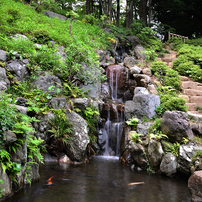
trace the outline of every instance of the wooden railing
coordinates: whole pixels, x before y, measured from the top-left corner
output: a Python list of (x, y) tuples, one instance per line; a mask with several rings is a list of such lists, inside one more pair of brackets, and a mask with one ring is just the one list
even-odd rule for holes
[(188, 37), (183, 36), (175, 34), (174, 33), (168, 32), (168, 39), (170, 39), (172, 37), (176, 37), (183, 38), (185, 44), (185, 39), (188, 39)]

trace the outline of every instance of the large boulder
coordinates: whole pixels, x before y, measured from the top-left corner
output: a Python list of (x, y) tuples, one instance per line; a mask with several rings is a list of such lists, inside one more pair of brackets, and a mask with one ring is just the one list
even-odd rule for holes
[(169, 177), (176, 173), (177, 171), (177, 157), (172, 154), (173, 153), (167, 152), (169, 153), (165, 154), (161, 162), (160, 167), (160, 171), (167, 176), (169, 176)]
[(111, 97), (114, 99), (120, 98), (123, 97), (124, 92), (126, 92), (129, 88), (129, 72), (128, 68), (126, 68), (120, 65), (110, 65), (106, 70), (108, 82), (110, 86), (111, 93)]
[[(48, 75), (43, 76), (39, 76), (32, 84), (32, 86), (37, 86), (35, 87), (39, 90), (41, 90), (50, 94), (50, 95), (54, 95), (56, 92), (57, 87), (58, 89), (62, 90), (62, 85), (60, 79), (58, 77), (47, 74)], [(55, 87), (50, 89), (49, 87), (50, 87), (52, 86)]]
[(186, 145), (180, 145), (179, 148), (178, 165), (178, 169), (177, 167), (178, 172), (184, 175), (190, 175), (190, 170), (192, 162), (192, 157), (197, 147), (195, 147), (193, 143), (190, 143)]
[(149, 129), (152, 124), (153, 126), (153, 123), (147, 122), (142, 122), (144, 123), (137, 124), (137, 130), (136, 128), (137, 133), (140, 133), (144, 136), (146, 136), (148, 132), (148, 128)]
[(202, 200), (202, 171), (197, 171), (192, 175), (191, 175), (188, 181), (188, 186), (190, 191), (192, 195), (192, 202), (201, 202)]
[(129, 68), (130, 68), (134, 67), (137, 63), (137, 60), (133, 57), (128, 57), (130, 56), (124, 58), (124, 65)]
[(6, 65), (8, 69), (13, 75), (14, 76), (14, 80), (20, 81), (27, 80), (29, 76), (29, 75), (28, 71), (26, 67), (29, 63), (28, 59), (19, 59), (15, 60), (11, 60), (6, 63)]
[(101, 85), (101, 91), (100, 98), (104, 101), (111, 99), (110, 98), (110, 88), (108, 82), (103, 82)]
[(131, 158), (132, 162), (134, 162), (136, 166), (141, 167), (139, 168), (145, 169), (147, 165), (147, 158), (145, 149), (141, 144), (137, 143), (136, 144), (132, 141), (129, 141), (129, 143), (128, 148), (131, 154)]
[(193, 133), (190, 126), (189, 122), (189, 118), (187, 113), (179, 111), (166, 111), (163, 116), (161, 122), (161, 130), (163, 133), (163, 134), (167, 135), (170, 141), (173, 142), (181, 142), (183, 139), (183, 137), (191, 139), (193, 139)]
[(151, 118), (156, 114), (155, 110), (160, 104), (160, 99), (158, 96), (147, 94), (138, 94), (133, 96), (133, 101), (126, 101), (125, 106), (125, 116), (127, 120), (132, 118), (133, 117), (138, 118), (140, 119), (144, 117), (147, 118)]
[(49, 105), (49, 107), (55, 109), (65, 109), (66, 105), (66, 97), (54, 97), (50, 100)]
[(143, 46), (139, 44), (138, 44), (133, 51), (134, 51), (135, 54), (138, 59), (143, 59), (143, 61), (146, 57), (146, 55), (144, 53), (145, 50)]
[(64, 16), (53, 12), (51, 11), (44, 11), (44, 15), (47, 16), (52, 17), (50, 18), (55, 18), (55, 17), (63, 20), (67, 20), (67, 17)]
[(88, 98), (73, 98), (75, 99), (71, 99), (71, 100), (76, 108), (78, 108), (82, 110), (84, 110), (89, 106), (89, 102), (90, 103)]
[(87, 145), (90, 143), (90, 140), (88, 136), (88, 125), (86, 121), (79, 115), (76, 112), (72, 111), (71, 112), (71, 113), (67, 111), (66, 117), (70, 119), (73, 125), (74, 132), (72, 142), (71, 141), (71, 146), (66, 147), (66, 151), (68, 156), (73, 161), (83, 161), (85, 157)]
[(163, 153), (163, 151), (161, 143), (159, 141), (152, 139), (151, 139), (148, 146), (148, 157), (150, 164), (155, 170), (158, 169), (162, 159), (164, 151)]

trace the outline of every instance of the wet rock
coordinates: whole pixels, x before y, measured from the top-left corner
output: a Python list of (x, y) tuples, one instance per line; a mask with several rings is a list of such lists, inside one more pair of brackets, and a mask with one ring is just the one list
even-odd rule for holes
[(66, 156), (68, 155), (64, 155), (60, 157), (58, 161), (60, 163), (71, 163), (71, 161), (69, 157)]
[(0, 162), (0, 180), (1, 178), (4, 182), (4, 184), (1, 184), (0, 182), (0, 188), (1, 188), (3, 192), (2, 194), (3, 198), (4, 198), (12, 194), (11, 185), (9, 178), (6, 172), (3, 172), (2, 166)]
[(155, 170), (158, 169), (162, 159), (163, 155), (163, 150), (160, 142), (157, 141), (153, 139), (151, 139), (148, 146), (148, 156), (150, 164)]
[(147, 160), (145, 148), (140, 144), (136, 144), (132, 141), (129, 141), (129, 145), (128, 148), (131, 153), (131, 158), (134, 163), (135, 161), (135, 165), (143, 169), (145, 169), (147, 165)]
[(126, 92), (129, 88), (129, 72), (128, 68), (126, 68), (120, 65), (110, 65), (106, 70), (108, 82), (110, 86), (111, 96), (114, 100), (115, 99), (123, 97), (124, 92)]
[(69, 158), (73, 161), (83, 161), (85, 156), (87, 146), (90, 142), (90, 140), (88, 136), (88, 125), (86, 121), (79, 115), (73, 111), (71, 113), (69, 112), (68, 111), (66, 117), (70, 119), (73, 125), (74, 131), (74, 133), (72, 137), (71, 145), (70, 147), (66, 147), (66, 149), (65, 149)]
[(51, 17), (52, 18), (53, 18), (55, 17), (63, 20), (67, 20), (67, 17), (64, 16), (53, 12), (51, 11), (44, 11), (44, 15), (47, 16)]
[(2, 50), (0, 50), (0, 61), (5, 62), (7, 61), (7, 55), (6, 51)]
[(166, 111), (163, 116), (161, 122), (161, 130), (163, 133), (163, 134), (167, 135), (170, 141), (173, 142), (181, 142), (183, 139), (183, 137), (191, 139), (193, 139), (193, 133), (190, 126), (189, 122), (189, 118), (187, 113), (179, 111)]
[(150, 128), (151, 125), (153, 125), (153, 123), (145, 122), (141, 124), (137, 124), (137, 130), (136, 128), (137, 133), (140, 133), (144, 136), (146, 136), (149, 128)]
[(76, 99), (71, 99), (71, 100), (74, 104), (75, 107), (81, 109), (82, 110), (87, 109), (85, 108), (89, 106), (89, 99), (87, 98), (74, 98)]
[(4, 141), (6, 145), (9, 145), (17, 140), (17, 138), (16, 134), (9, 130), (7, 131), (5, 131), (4, 134)]
[(15, 105), (16, 109), (16, 111), (22, 114), (27, 115), (28, 111), (28, 108), (26, 107), (21, 106), (17, 105)]
[(149, 92), (146, 88), (142, 87), (136, 87), (134, 91), (134, 95), (141, 94), (149, 94)]
[(47, 154), (44, 155), (44, 161), (45, 163), (54, 162), (58, 162), (58, 161), (57, 157), (53, 156), (51, 156), (51, 155), (47, 153)]
[(192, 195), (192, 201), (195, 202), (201, 202), (202, 200), (202, 171), (198, 171), (194, 172), (193, 176), (192, 174), (188, 181), (188, 187)]
[(103, 82), (101, 85), (101, 91), (100, 98), (104, 101), (108, 100), (109, 98), (110, 100), (110, 88), (108, 82)]
[[(29, 180), (32, 182), (38, 181), (40, 177), (39, 170), (39, 165), (37, 164), (31, 164)], [(29, 184), (29, 183), (26, 179), (25, 177), (24, 179), (24, 184)]]
[(127, 91), (123, 94), (123, 102), (125, 102), (129, 100), (132, 100), (133, 96), (133, 94), (131, 94), (131, 92), (129, 90)]
[(133, 101), (127, 101), (125, 104), (125, 114), (126, 120), (130, 119), (133, 117), (138, 118), (140, 119), (144, 117), (147, 118), (151, 118), (156, 114), (155, 110), (160, 104), (160, 99), (158, 96), (152, 95), (138, 94), (133, 96)]
[(20, 81), (27, 80), (29, 78), (29, 74), (27, 69), (26, 67), (29, 63), (28, 59), (19, 59), (17, 60), (11, 60), (6, 63), (6, 65), (8, 69), (14, 77), (14, 80)]
[(130, 68), (134, 67), (137, 63), (137, 60), (133, 57), (125, 57), (124, 60), (124, 65), (129, 68)]
[(146, 57), (146, 56), (143, 52), (145, 51), (144, 47), (141, 45), (139, 44), (135, 47), (134, 52), (135, 54), (138, 59), (143, 59), (143, 61)]
[(49, 105), (49, 107), (55, 109), (65, 109), (66, 105), (66, 97), (54, 97), (50, 100)]
[(160, 171), (167, 176), (170, 176), (176, 173), (177, 171), (177, 157), (172, 154), (173, 153), (167, 152), (169, 153), (165, 154), (161, 162), (160, 167)]
[[(41, 90), (50, 94), (50, 95), (54, 95), (56, 93), (56, 89), (59, 88), (61, 91), (62, 89), (62, 85), (60, 79), (58, 77), (47, 74), (48, 75), (43, 76), (39, 76), (32, 84), (32, 86), (37, 86), (35, 87), (39, 90)], [(49, 89), (50, 86), (54, 86), (54, 88), (53, 89)]]
[(131, 132), (131, 127), (126, 125), (123, 127), (122, 139), (121, 142), (121, 148), (120, 152), (121, 156), (123, 153), (127, 148), (128, 137), (130, 130)]

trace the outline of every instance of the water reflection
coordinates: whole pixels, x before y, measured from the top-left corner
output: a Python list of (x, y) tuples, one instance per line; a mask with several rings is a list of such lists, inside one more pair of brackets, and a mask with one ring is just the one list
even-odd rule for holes
[[(191, 198), (187, 186), (187, 180), (179, 179), (170, 179), (157, 175), (153, 176), (142, 173), (133, 172), (127, 167), (120, 165), (117, 158), (108, 157), (96, 158), (91, 159), (89, 164), (78, 165), (58, 164), (48, 164), (40, 167), (41, 177), (40, 182), (33, 183), (31, 187), (28, 186), (24, 189), (14, 196), (6, 200), (6, 202), (67, 202), (95, 202), (152, 202), (190, 202)], [(144, 182), (144, 184), (138, 184), (129, 186), (130, 183), (135, 183), (138, 182)]]

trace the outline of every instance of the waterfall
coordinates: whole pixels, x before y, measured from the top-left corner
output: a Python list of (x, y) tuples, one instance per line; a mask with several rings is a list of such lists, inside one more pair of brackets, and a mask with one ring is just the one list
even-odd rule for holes
[[(125, 123), (124, 118), (125, 120), (122, 104), (118, 98), (118, 84), (119, 72), (114, 68), (109, 70), (109, 75), (110, 79), (108, 79), (109, 86), (110, 88), (112, 104), (105, 104), (107, 112), (107, 117), (105, 116), (106, 121), (104, 126), (99, 132), (98, 141), (102, 146), (102, 150), (101, 154), (107, 156), (119, 156), (120, 152), (121, 139), (122, 139), (123, 126)], [(111, 116), (110, 117), (110, 112), (113, 112)], [(117, 103), (119, 104), (113, 104), (113, 102)]]

